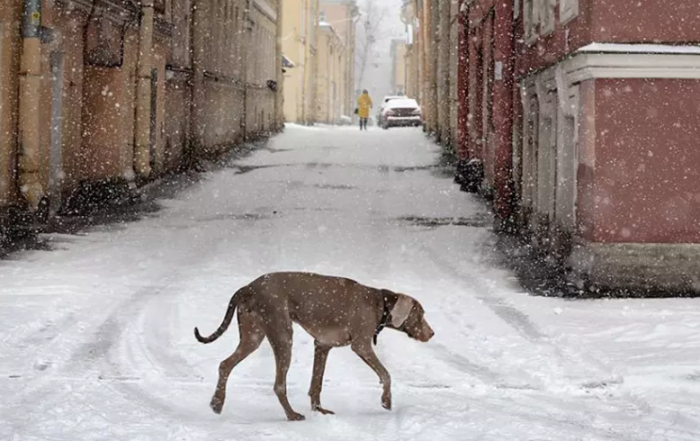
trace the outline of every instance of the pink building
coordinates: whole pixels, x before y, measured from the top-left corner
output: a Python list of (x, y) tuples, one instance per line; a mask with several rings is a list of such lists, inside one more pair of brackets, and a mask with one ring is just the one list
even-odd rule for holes
[(460, 160), (458, 181), (466, 191), (481, 191), (494, 197), (494, 208), (502, 227), (530, 235), (538, 246), (561, 257), (576, 278), (604, 286), (688, 289), (700, 290), (700, 10), (696, 0), (661, 1), (627, 2), (616, 0), (516, 0), (512, 1), (466, 0), (462, 21), (466, 28), (460, 41), (462, 63), (460, 119), (466, 126), (457, 141)]

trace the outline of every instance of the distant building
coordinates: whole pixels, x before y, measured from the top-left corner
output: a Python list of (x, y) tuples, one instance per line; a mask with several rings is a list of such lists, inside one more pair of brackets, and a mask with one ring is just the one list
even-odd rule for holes
[(407, 42), (403, 39), (393, 39), (391, 47), (390, 54), (392, 62), (392, 80), (391, 84), (392, 88), (392, 93), (398, 95), (402, 95), (406, 94), (407, 76)]
[(339, 37), (332, 26), (326, 22), (320, 22), (318, 61), (318, 74), (316, 82), (317, 88), (316, 102), (317, 108), (317, 121), (329, 124), (335, 124), (339, 122), (342, 110), (343, 77), (342, 64), (345, 49)]
[(285, 121), (309, 125), (316, 123), (316, 102), (318, 66), (319, 10), (319, 0), (282, 0), (283, 8), (282, 52), (294, 64), (293, 68), (288, 69), (284, 75), (284, 115)]
[(352, 116), (355, 106), (355, 94), (354, 90), (355, 76), (356, 34), (356, 26), (360, 16), (359, 10), (355, 0), (321, 0), (320, 5), (322, 20), (332, 26), (342, 45), (343, 49), (340, 62), (340, 78), (337, 90), (340, 103), (340, 115)]

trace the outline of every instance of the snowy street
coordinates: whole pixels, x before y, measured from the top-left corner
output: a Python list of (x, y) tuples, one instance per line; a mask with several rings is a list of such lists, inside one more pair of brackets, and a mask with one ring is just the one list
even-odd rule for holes
[[(171, 440), (262, 440), (405, 441), (409, 440), (650, 441), (700, 439), (700, 309), (695, 299), (574, 301), (530, 296), (519, 287), (514, 276), (500, 266), (485, 204), (460, 190), (437, 164), (440, 150), (417, 129), (310, 128), (291, 126), (256, 152), (206, 177), (172, 198), (160, 201), (161, 211), (132, 223), (96, 227), (75, 235), (52, 235), (53, 250), (18, 253), (0, 264), (0, 441)], [(348, 347), (330, 351), (321, 403), (336, 413), (335, 417), (312, 413), (308, 395), (314, 349), (311, 337), (295, 326), (292, 366), (288, 378), (289, 401), (307, 421), (289, 423), (273, 391), (274, 359), (267, 343), (232, 371), (224, 413), (216, 416), (208, 406), (216, 384), (219, 363), (233, 352), (239, 339), (235, 324), (215, 343), (203, 346), (192, 336), (195, 325), (207, 336), (220, 325), (232, 293), (262, 274), (280, 270), (301, 270), (348, 277), (372, 286), (387, 288), (416, 297), (426, 309), (426, 318), (437, 334), (429, 343), (420, 343), (389, 329), (380, 335), (376, 352), (393, 377), (393, 411), (380, 406), (381, 387), (375, 374)]]

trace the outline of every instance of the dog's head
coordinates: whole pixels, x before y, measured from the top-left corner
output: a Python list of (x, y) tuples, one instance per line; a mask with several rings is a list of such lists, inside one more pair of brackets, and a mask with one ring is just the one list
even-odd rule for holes
[(423, 342), (428, 342), (435, 334), (433, 330), (427, 322), (424, 316), (424, 310), (422, 306), (418, 301), (407, 295), (401, 294), (397, 294), (397, 300), (390, 312), (389, 319), (389, 323), (392, 328), (403, 332), (413, 339)]

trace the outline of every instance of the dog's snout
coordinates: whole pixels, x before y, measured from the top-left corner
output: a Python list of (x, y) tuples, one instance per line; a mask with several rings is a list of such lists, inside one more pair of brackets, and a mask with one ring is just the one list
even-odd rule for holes
[(425, 322), (423, 324), (423, 331), (422, 333), (424, 338), (423, 339), (424, 342), (428, 342), (435, 334), (434, 330)]

